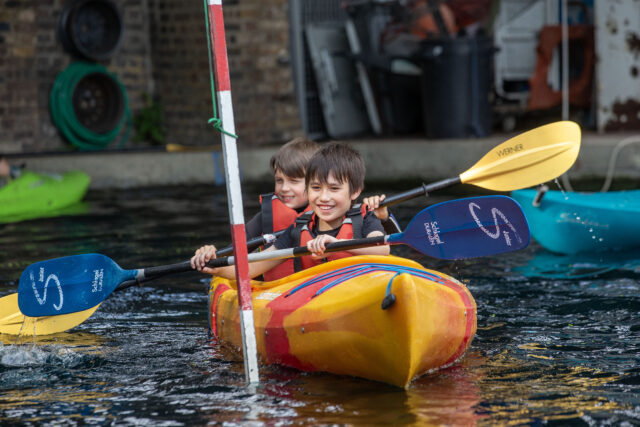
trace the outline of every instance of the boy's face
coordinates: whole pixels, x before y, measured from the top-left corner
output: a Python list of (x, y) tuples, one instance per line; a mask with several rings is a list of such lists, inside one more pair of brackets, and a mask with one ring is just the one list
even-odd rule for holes
[(344, 216), (350, 208), (352, 201), (356, 200), (360, 193), (360, 189), (351, 195), (348, 182), (339, 182), (333, 177), (333, 173), (328, 175), (327, 183), (322, 183), (318, 180), (314, 178), (309, 184), (307, 191), (309, 204), (315, 213), (319, 220), (319, 230), (324, 231), (341, 227)]
[(281, 170), (276, 170), (275, 175), (275, 194), (286, 206), (292, 209), (296, 209), (306, 207), (308, 203), (305, 188), (305, 181), (304, 177), (298, 178), (286, 176)]

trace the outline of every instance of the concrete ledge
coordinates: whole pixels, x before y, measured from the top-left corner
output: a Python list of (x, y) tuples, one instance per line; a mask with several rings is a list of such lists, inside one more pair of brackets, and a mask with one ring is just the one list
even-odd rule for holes
[[(170, 152), (158, 151), (93, 152), (29, 156), (12, 156), (9, 160), (13, 163), (25, 162), (30, 170), (57, 173), (75, 169), (84, 171), (92, 177), (91, 188), (123, 188), (162, 185), (222, 183), (224, 175), (222, 156), (220, 151)], [(430, 181), (457, 176), (473, 165), (492, 148), (514, 135), (495, 135), (487, 138), (469, 139), (427, 140), (417, 138), (363, 139), (346, 141), (360, 151), (366, 163), (368, 180), (382, 180), (389, 181), (411, 179)], [(568, 174), (571, 179), (604, 178), (611, 154), (618, 143), (629, 136), (620, 134), (587, 134), (583, 136), (579, 158)], [(246, 149), (240, 145), (238, 149), (242, 178), (246, 182), (272, 181), (269, 160), (278, 147), (261, 147)], [(640, 142), (626, 146), (621, 150), (616, 163), (615, 178), (640, 179)]]
[[(468, 169), (494, 147), (515, 135), (500, 135), (476, 139), (455, 139), (431, 141), (419, 140), (385, 140), (361, 142), (353, 142), (354, 146), (361, 152), (366, 162), (368, 179), (418, 178), (428, 181), (456, 176)], [(569, 171), (570, 179), (605, 178), (610, 157), (616, 146), (625, 139), (632, 139), (627, 135), (613, 134), (609, 135), (587, 134), (582, 137), (580, 153), (576, 162)], [(627, 145), (621, 149), (615, 164), (615, 178), (640, 178), (640, 134), (633, 138), (635, 143)]]

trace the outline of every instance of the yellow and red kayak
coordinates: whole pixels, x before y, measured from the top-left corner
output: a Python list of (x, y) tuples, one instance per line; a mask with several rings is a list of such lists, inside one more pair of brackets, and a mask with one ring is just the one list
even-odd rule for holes
[[(252, 281), (252, 298), (258, 351), (262, 362), (280, 364), (306, 371), (319, 371), (355, 376), (405, 387), (417, 376), (451, 365), (461, 358), (470, 344), (476, 332), (476, 304), (466, 286), (452, 277), (423, 267), (414, 261), (392, 256), (355, 256), (322, 264), (276, 281), (266, 282)], [(234, 281), (215, 277), (211, 283), (209, 298), (209, 323), (212, 333), (221, 341), (240, 349), (242, 345), (237, 295)], [(395, 303), (384, 310), (381, 305), (388, 294), (395, 295)]]

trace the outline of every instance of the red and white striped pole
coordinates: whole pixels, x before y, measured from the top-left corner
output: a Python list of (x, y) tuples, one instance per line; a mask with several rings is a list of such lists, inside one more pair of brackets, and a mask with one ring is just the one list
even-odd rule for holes
[[(235, 259), (239, 306), (242, 332), (245, 375), (247, 382), (252, 383), (259, 382), (257, 351), (248, 267), (247, 249), (237, 149), (235, 138), (221, 131), (226, 178), (227, 192), (229, 200), (229, 211), (231, 223), (231, 233)], [(222, 6), (222, 0), (208, 0), (208, 9), (211, 44), (218, 108), (223, 130), (234, 135), (235, 129), (230, 83)]]

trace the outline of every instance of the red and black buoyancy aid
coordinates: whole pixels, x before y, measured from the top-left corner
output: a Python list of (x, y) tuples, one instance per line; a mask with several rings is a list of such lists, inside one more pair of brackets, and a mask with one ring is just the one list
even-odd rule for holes
[(260, 196), (260, 200), (262, 225), (262, 234), (270, 234), (285, 229), (291, 225), (300, 214), (295, 210), (286, 206), (274, 193), (267, 193)]
[[(262, 234), (271, 234), (285, 229), (294, 223), (301, 214), (294, 209), (288, 207), (273, 193), (268, 193), (260, 196), (262, 227)], [(278, 279), (294, 273), (294, 264), (292, 259), (289, 259), (263, 274), (264, 281), (269, 281)], [(308, 207), (303, 213), (310, 210)]]
[[(360, 206), (352, 208), (348, 211), (341, 227), (336, 237), (338, 239), (353, 239), (362, 238), (363, 219), (367, 211), (366, 206)], [(296, 228), (294, 231), (294, 240), (299, 242), (298, 246), (306, 246), (307, 242), (313, 239), (317, 236), (313, 231), (315, 227), (316, 214), (299, 217), (296, 221)], [(326, 257), (321, 260), (315, 260), (310, 256), (305, 256), (293, 259), (295, 272), (297, 272), (325, 262), (352, 256), (348, 251), (340, 252), (328, 253)]]

